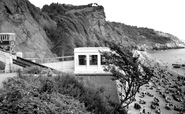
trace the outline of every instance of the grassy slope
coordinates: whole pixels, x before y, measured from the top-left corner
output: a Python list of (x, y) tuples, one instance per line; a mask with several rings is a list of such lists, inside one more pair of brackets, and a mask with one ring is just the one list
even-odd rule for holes
[(78, 76), (78, 78), (86, 85), (84, 86), (91, 87), (99, 88), (101, 87), (105, 88), (105, 91), (106, 95), (110, 95), (110, 99), (113, 101), (118, 103), (119, 101), (117, 91), (117, 86), (115, 81), (111, 80), (111, 76)]

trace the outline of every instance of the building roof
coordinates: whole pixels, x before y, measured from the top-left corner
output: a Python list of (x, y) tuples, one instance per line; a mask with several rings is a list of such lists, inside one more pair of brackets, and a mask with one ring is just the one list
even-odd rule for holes
[(0, 33), (0, 35), (15, 35), (15, 33)]
[(79, 47), (81, 48), (76, 48), (75, 47), (74, 52), (94, 52), (105, 51), (109, 51), (111, 50), (107, 47)]

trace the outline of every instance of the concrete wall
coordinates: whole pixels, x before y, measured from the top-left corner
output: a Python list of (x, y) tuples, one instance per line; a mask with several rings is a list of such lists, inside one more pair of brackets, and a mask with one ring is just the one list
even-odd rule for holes
[(64, 72), (69, 73), (67, 72), (72, 73), (74, 73), (74, 61), (61, 61), (63, 62), (57, 62), (49, 63), (45, 63), (41, 64), (51, 68)]
[(14, 70), (15, 66), (13, 64), (13, 59), (12, 61), (13, 57), (15, 60), (16, 56), (9, 53), (8, 53), (1, 51), (0, 52), (0, 60), (5, 63), (5, 73), (11, 72), (13, 68)]

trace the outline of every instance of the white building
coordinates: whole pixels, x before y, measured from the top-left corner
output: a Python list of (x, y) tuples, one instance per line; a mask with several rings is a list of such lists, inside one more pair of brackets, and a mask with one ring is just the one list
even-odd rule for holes
[(111, 74), (109, 73), (104, 71), (103, 68), (104, 63), (105, 65), (105, 60), (103, 56), (102, 56), (100, 52), (103, 51), (110, 51), (110, 49), (106, 47), (83, 47), (79, 48), (75, 48), (74, 51), (74, 73), (77, 74), (90, 74), (94, 75), (99, 74)]

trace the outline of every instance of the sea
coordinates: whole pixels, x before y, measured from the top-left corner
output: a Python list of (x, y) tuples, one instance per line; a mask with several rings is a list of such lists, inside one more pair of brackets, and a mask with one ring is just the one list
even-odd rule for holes
[(171, 49), (167, 50), (153, 51), (147, 51), (149, 55), (153, 58), (158, 60), (164, 64), (166, 66), (168, 66), (168, 68), (175, 71), (176, 72), (185, 76), (185, 68), (174, 68), (173, 69), (172, 64), (185, 64), (185, 48), (181, 49)]

